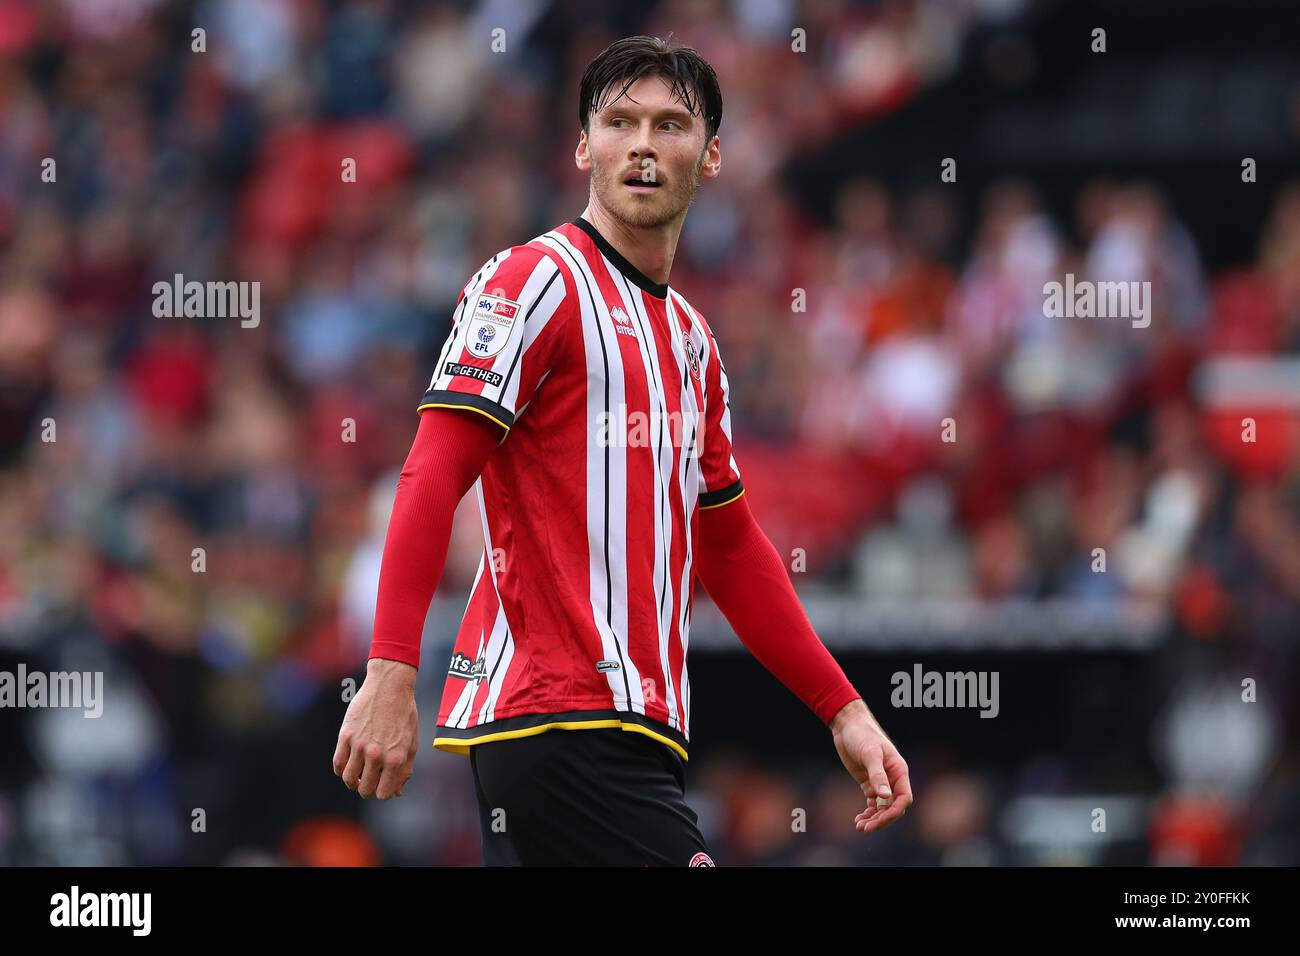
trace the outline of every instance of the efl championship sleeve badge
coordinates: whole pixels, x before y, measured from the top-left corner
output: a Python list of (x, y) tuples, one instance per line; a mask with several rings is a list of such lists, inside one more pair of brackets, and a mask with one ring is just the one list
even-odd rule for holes
[(479, 358), (490, 358), (500, 353), (505, 346), (521, 310), (520, 302), (493, 295), (479, 294), (476, 299), (472, 317), (467, 330), (466, 349), (472, 355)]

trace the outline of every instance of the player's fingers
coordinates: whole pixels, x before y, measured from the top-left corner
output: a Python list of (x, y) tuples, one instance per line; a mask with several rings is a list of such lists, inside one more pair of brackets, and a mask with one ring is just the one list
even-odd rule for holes
[(362, 748), (354, 744), (351, 748), (342, 776), (343, 782), (348, 789), (355, 791), (358, 786), (359, 779), (364, 768), (365, 760)]
[(896, 802), (905, 797), (904, 811), (913, 801), (913, 795), (906, 763), (897, 768), (891, 784), (893, 792), (893, 801)]
[(396, 792), (396, 796), (400, 797), (404, 795), (404, 787), (413, 775), (413, 770), (408, 766), (401, 777)]
[(858, 814), (858, 818), (865, 819), (870, 818), (880, 812), (888, 803), (882, 799), (874, 796), (868, 796), (868, 807)]
[(402, 796), (405, 784), (413, 774), (413, 765), (418, 750), (414, 747), (410, 752), (398, 775), (398, 780), (396, 796)]
[(881, 808), (874, 810), (869, 816), (865, 816), (860, 822), (859, 829), (865, 832), (872, 832), (883, 827), (888, 825), (888, 818), (886, 814), (886, 808)]
[(341, 776), (347, 764), (351, 749), (350, 744), (350, 738), (341, 732), (337, 743), (332, 762), (333, 769), (336, 776)]
[(891, 755), (890, 763), (892, 796), (876, 827), (887, 826), (903, 815), (911, 805), (913, 801), (909, 772), (905, 762), (896, 752)]
[(862, 831), (865, 833), (872, 833), (886, 829), (896, 821), (897, 817), (887, 819), (884, 815), (880, 815), (862, 825)]
[(910, 795), (899, 795), (891, 802), (889, 806), (872, 818), (867, 825), (870, 831), (882, 829), (889, 826), (902, 817), (912, 802)]
[(883, 751), (880, 745), (874, 744), (867, 748), (862, 762), (866, 769), (868, 778), (867, 784), (863, 784), (863, 792), (869, 799), (879, 796), (888, 799), (892, 793), (888, 775), (884, 768), (884, 758)]
[(374, 795), (383, 769), (382, 750), (377, 744), (370, 744), (365, 749), (365, 763), (357, 791), (362, 798), (368, 798)]
[(405, 768), (405, 762), (399, 752), (391, 752), (385, 755), (380, 762), (381, 766), (381, 773), (375, 793), (376, 797), (381, 800), (386, 800), (393, 796), (399, 788), (400, 784), (404, 781), (403, 772)]
[(855, 822), (861, 830), (861, 825), (875, 818), (881, 813), (888, 804), (881, 798), (873, 797), (869, 797), (869, 807), (856, 815)]

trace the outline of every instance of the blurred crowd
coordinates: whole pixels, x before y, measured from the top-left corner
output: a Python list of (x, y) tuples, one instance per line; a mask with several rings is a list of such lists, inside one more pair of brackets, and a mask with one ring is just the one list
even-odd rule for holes
[[(691, 798), (722, 863), (1300, 862), (1293, 689), (1300, 610), (1300, 430), (1295, 407), (1204, 402), (1197, 375), (1218, 359), (1300, 360), (1300, 183), (1280, 189), (1251, 264), (1207, 275), (1191, 235), (1155, 182), (1092, 179), (1067, 213), (1050, 209), (1029, 181), (996, 182), (964, 206), (954, 185), (909, 188), (861, 177), (836, 187), (830, 219), (818, 218), (781, 174), (786, 160), (901, 107), (952, 68), (962, 28), (988, 4), (800, 4), (812, 54), (790, 57), (791, 3), (663, 3), (646, 12), (584, 3), (209, 0), (191, 8), (137, 0), (0, 3), (0, 669), (104, 670), (108, 706), (98, 722), (54, 711), (0, 714), (0, 863), (478, 862), (478, 828), (466, 760), (427, 750), (404, 800), (363, 806), (328, 771), (338, 723), (369, 643), (379, 558), (396, 476), (417, 426), (415, 410), (460, 287), (484, 259), (578, 214), (588, 185), (573, 167), (577, 79), (593, 55), (620, 34), (675, 34), (713, 62), (724, 87), (723, 175), (697, 195), (670, 279), (711, 322), (729, 374), (739, 461), (756, 510), (779, 549), (805, 548), (811, 579), (861, 599), (1032, 598), (1160, 602), (1171, 616), (1158, 662), (1161, 723), (1115, 746), (1158, 765), (1114, 850), (1030, 839), (1104, 782), (1067, 766), (1026, 762), (1007, 775), (940, 763), (920, 738), (904, 749), (927, 793), (907, 824), (867, 847), (846, 825), (861, 794), (841, 771), (763, 766), (753, 754), (691, 764)], [(174, 277), (260, 282), (261, 320), (154, 317), (152, 285)], [(1044, 316), (1044, 283), (1076, 279), (1151, 282), (1152, 322)], [(459, 521), (436, 610), (459, 614), (481, 546), (476, 521)], [(431, 625), (419, 684), (427, 739), (452, 634)], [(1240, 677), (1260, 681), (1259, 702), (1240, 717)], [(791, 831), (791, 806), (807, 809), (807, 834)]]

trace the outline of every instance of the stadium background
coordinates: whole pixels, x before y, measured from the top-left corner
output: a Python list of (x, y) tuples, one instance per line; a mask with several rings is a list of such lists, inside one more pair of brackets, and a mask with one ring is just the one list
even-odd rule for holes
[[(404, 799), (365, 803), (343, 788), (328, 766), (343, 711), (341, 681), (362, 674), (387, 508), (457, 289), (484, 258), (578, 214), (587, 184), (572, 166), (577, 80), (589, 59), (615, 37), (645, 32), (693, 44), (718, 68), (725, 99), (722, 179), (701, 189), (670, 278), (711, 321), (730, 374), (739, 459), (756, 513), (781, 552), (807, 561), (794, 579), (816, 626), (909, 760), (919, 801), (898, 827), (864, 840), (851, 827), (862, 800), (816, 719), (752, 660), (699, 595), (693, 636), (691, 802), (721, 864), (1300, 863), (1295, 644), (1300, 628), (1300, 75), (1290, 3), (812, 2), (657, 3), (238, 0), (0, 0), (0, 669), (104, 670), (105, 717), (55, 710), (0, 711), (0, 864), (478, 863), (478, 833), (467, 760), (423, 748)], [(479, 544), (476, 518), (463, 514), (426, 632), (419, 696), (425, 742)], [(1065, 275), (1154, 284), (1154, 321), (1045, 318), (1042, 286)], [(892, 708), (890, 674), (923, 669), (998, 671), (1000, 713)], [(173, 277), (261, 282), (261, 320), (153, 318), (151, 285)], [(340, 158), (356, 158), (357, 182), (340, 182)], [(207, 572), (191, 572), (192, 548), (206, 548)], [(1257, 442), (1240, 440), (1244, 416), (1258, 421)], [(1258, 681), (1258, 702), (1240, 701), (1244, 678)], [(946, 157), (957, 159), (957, 182), (939, 181)], [(1242, 182), (1243, 158), (1258, 162), (1258, 182)], [(41, 181), (43, 158), (57, 159), (57, 181)], [(191, 51), (192, 28), (206, 29), (206, 52)], [(807, 52), (791, 52), (793, 28), (806, 30)], [(956, 442), (939, 441), (943, 418), (956, 421)], [(1091, 830), (1094, 807), (1107, 809), (1106, 833)]]

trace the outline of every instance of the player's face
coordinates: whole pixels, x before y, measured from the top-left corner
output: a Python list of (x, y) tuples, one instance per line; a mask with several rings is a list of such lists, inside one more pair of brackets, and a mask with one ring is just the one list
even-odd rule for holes
[(649, 228), (660, 227), (684, 216), (702, 179), (717, 177), (721, 163), (718, 136), (706, 142), (704, 118), (689, 113), (680, 101), (672, 97), (670, 84), (659, 76), (639, 78), (619, 100), (606, 104), (590, 118), (589, 131), (582, 134), (575, 157), (579, 169), (591, 174), (593, 198), (611, 214), (632, 227)]

